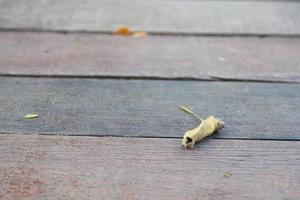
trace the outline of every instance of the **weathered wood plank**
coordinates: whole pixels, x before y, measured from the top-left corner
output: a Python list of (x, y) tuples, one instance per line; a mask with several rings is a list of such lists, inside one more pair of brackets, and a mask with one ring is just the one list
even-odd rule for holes
[(300, 31), (300, 4), (296, 2), (249, 1), (142, 1), (102, 0), (91, 0), (87, 1), (75, 0), (66, 0), (62, 1), (50, 0), (41, 1), (39, 0), (0, 0), (0, 27), (3, 29), (13, 29), (67, 31), (111, 31), (122, 25), (126, 25), (135, 30), (163, 33), (221, 34), (260, 34), (299, 35)]
[[(15, 133), (73, 134), (78, 135), (100, 135), (166, 137), (181, 137), (185, 131), (197, 125), (196, 121), (187, 114), (183, 113), (178, 109), (180, 105), (188, 105), (203, 117), (214, 115), (226, 121), (226, 127), (221, 133), (213, 136), (217, 138), (248, 138), (271, 139), (300, 139), (300, 128), (299, 124), (300, 114), (299, 110), (300, 104), (300, 84), (282, 84), (227, 82), (172, 81), (118, 80), (34, 78), (0, 77), (0, 132)], [(30, 120), (24, 120), (23, 115), (37, 111), (41, 118)]]
[(8, 32), (0, 32), (0, 74), (25, 75), (99, 76), (155, 77), (166, 78), (227, 79), (300, 82), (300, 38), (287, 38), (269, 37), (265, 38), (247, 37), (238, 38), (232, 37), (200, 37), (152, 36), (144, 38), (119, 37), (115, 36), (91, 34), (24, 33)]
[[(201, 199), (205, 200), (212, 199), (248, 200), (283, 199), (296, 200), (300, 198), (299, 188), (300, 184), (299, 168), (300, 164), (300, 142), (269, 141), (207, 140), (192, 151), (186, 151), (180, 148), (180, 141), (176, 139), (106, 138), (50, 136), (24, 136), (0, 135), (0, 198), (7, 200), (20, 199), (24, 200), (33, 199), (45, 200), (56, 199), (148, 199)], [(228, 170), (233, 175), (227, 179), (224, 175)]]

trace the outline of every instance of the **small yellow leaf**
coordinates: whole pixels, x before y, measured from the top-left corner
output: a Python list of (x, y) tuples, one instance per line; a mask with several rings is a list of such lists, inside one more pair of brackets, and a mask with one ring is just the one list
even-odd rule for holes
[(224, 177), (228, 178), (232, 176), (232, 173), (230, 172), (225, 172), (224, 175)]
[(113, 32), (114, 35), (120, 35), (127, 36), (131, 34), (131, 32), (129, 28), (125, 26), (121, 27), (120, 27)]
[(140, 31), (142, 32), (137, 32), (133, 33), (133, 36), (136, 37), (144, 37), (148, 36), (148, 33), (146, 32)]
[(37, 118), (40, 116), (38, 114), (32, 113), (30, 114), (26, 114), (24, 117), (24, 119), (32, 119)]

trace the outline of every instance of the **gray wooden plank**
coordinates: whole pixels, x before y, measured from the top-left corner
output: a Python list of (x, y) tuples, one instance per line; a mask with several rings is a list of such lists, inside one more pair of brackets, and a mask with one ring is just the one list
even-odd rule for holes
[(46, 33), (0, 32), (0, 74), (21, 75), (74, 76), (101, 76), (167, 78), (217, 79), (257, 80), (264, 81), (277, 81), (300, 82), (300, 38), (270, 37), (263, 38), (251, 37), (200, 37), (152, 36), (145, 38), (137, 38), (92, 34), (68, 34)]
[[(180, 149), (180, 141), (175, 139), (107, 138), (48, 136), (0, 135), (0, 197), (6, 200), (20, 199), (24, 200), (31, 199), (47, 200), (54, 199), (142, 199), (169, 199), (238, 200), (243, 199), (248, 200), (283, 199), (296, 200), (300, 198), (299, 188), (300, 184), (299, 168), (300, 164), (300, 142), (266, 141), (208, 140), (191, 151)], [(224, 177), (224, 173), (229, 172), (233, 174), (228, 178)]]
[[(215, 138), (242, 138), (299, 140), (300, 102), (300, 84), (282, 84), (235, 82), (170, 81), (122, 80), (75, 79), (0, 77), (0, 132), (13, 133), (57, 134), (88, 135), (140, 136), (149, 137), (182, 137), (184, 132), (198, 125), (193, 118), (179, 110), (179, 106), (188, 105), (203, 118), (212, 115), (223, 119), (227, 126), (218, 134), (214, 135)], [(39, 113), (40, 119), (24, 120), (23, 115), (33, 112)]]
[(98, 31), (103, 32), (115, 30), (119, 26), (126, 25), (135, 30), (141, 30), (150, 32), (163, 33), (214, 34), (260, 34), (299, 35), (300, 31), (300, 4), (296, 2), (242, 1), (137, 1), (133, 0), (129, 1), (113, 0), (90, 0), (86, 1), (76, 0), (66, 0), (62, 1), (50, 0), (41, 1), (39, 0), (0, 0), (0, 27), (3, 29), (19, 29), (42, 30), (65, 31)]

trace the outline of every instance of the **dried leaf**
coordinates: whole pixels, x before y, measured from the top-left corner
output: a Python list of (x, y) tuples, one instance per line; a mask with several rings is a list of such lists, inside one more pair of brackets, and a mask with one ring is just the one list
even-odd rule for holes
[(185, 106), (181, 106), (180, 109), (186, 112), (191, 114), (201, 121), (200, 122), (199, 126), (191, 130), (187, 131), (184, 135), (182, 142), (182, 146), (185, 148), (187, 148), (191, 149), (194, 147), (195, 143), (200, 141), (206, 137), (219, 130), (223, 128), (224, 127), (224, 123), (218, 119), (212, 116), (208, 117), (207, 119), (203, 120), (196, 114)]
[(121, 27), (120, 27), (113, 32), (114, 35), (120, 35), (127, 36), (131, 34), (131, 32), (129, 28), (125, 26)]
[(146, 32), (140, 31), (142, 32), (134, 32), (133, 35), (135, 37), (144, 37), (148, 36), (148, 33)]
[(30, 114), (26, 114), (24, 117), (24, 119), (32, 119), (37, 118), (40, 116), (38, 114), (32, 113)]

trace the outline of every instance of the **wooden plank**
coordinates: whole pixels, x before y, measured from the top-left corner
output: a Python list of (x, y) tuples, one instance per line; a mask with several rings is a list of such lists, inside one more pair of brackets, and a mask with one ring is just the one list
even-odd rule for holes
[[(182, 137), (184, 132), (196, 126), (198, 122), (188, 115), (179, 111), (179, 106), (188, 105), (203, 117), (213, 115), (225, 121), (226, 127), (220, 134), (216, 134), (214, 138), (246, 138), (299, 140), (300, 98), (300, 84), (283, 84), (228, 82), (171, 81), (117, 80), (36, 78), (0, 77), (0, 132), (13, 133), (73, 134), (78, 135), (105, 135), (128, 136), (163, 137)], [(38, 113), (41, 117), (31, 120), (24, 120), (23, 116), (29, 113)]]
[(0, 74), (21, 75), (74, 76), (97, 76), (167, 78), (217, 79), (257, 80), (264, 81), (277, 81), (300, 82), (300, 38), (288, 38), (268, 37), (264, 38), (248, 37), (202, 37), (152, 36), (145, 38), (118, 37), (114, 36), (93, 34), (68, 34), (46, 33), (0, 32)]
[[(179, 140), (170, 139), (106, 138), (46, 136), (0, 135), (0, 142), (0, 197), (7, 200), (18, 199), (39, 199), (43, 200), (58, 199), (139, 199), (217, 199), (244, 200), (286, 199), (295, 200), (300, 198), (299, 188), (300, 184), (299, 168), (300, 164), (300, 142), (266, 141), (212, 140), (206, 141), (191, 151), (181, 149)], [(233, 175), (228, 178), (224, 177), (224, 173), (229, 172)]]
[(41, 30), (64, 31), (91, 31), (110, 32), (119, 26), (126, 25), (135, 30), (140, 30), (159, 33), (213, 34), (229, 34), (294, 35), (299, 35), (300, 31), (300, 4), (296, 2), (249, 1), (146, 1), (134, 0), (130, 1), (114, 0), (91, 0), (87, 1), (75, 0), (66, 0), (62, 1), (48, 0), (43, 1), (37, 0), (0, 0), (0, 28), (8, 30)]

